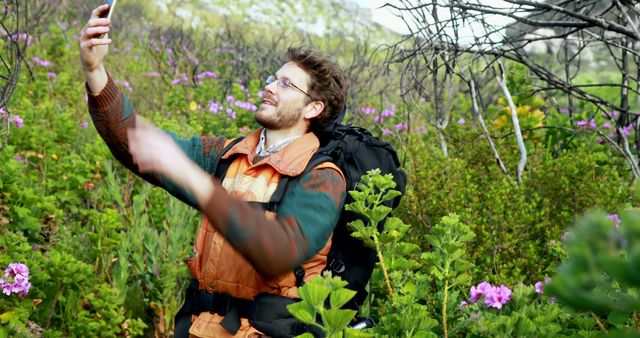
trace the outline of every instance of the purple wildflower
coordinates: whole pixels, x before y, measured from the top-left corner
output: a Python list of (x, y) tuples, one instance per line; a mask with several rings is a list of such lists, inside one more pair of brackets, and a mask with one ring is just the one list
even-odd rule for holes
[(423, 124), (422, 126), (415, 128), (414, 133), (419, 134), (426, 134), (428, 131), (427, 126), (426, 128)]
[(4, 116), (6, 115), (6, 111), (4, 107), (0, 107), (0, 116)]
[(602, 124), (602, 128), (607, 129), (611, 129), (612, 127), (612, 125), (608, 122), (606, 122)]
[(57, 74), (54, 72), (48, 72), (47, 74), (49, 78), (55, 80), (57, 78)]
[(364, 115), (370, 115), (374, 113), (375, 113), (376, 109), (373, 107), (364, 107), (360, 109)]
[(157, 72), (147, 72), (143, 73), (143, 76), (152, 77), (156, 78), (160, 76), (161, 75)]
[(34, 57), (33, 56), (32, 61), (36, 62), (39, 66), (44, 67), (49, 67), (53, 65), (50, 61), (46, 60), (43, 60), (38, 57)]
[(576, 123), (579, 128), (584, 128), (588, 125), (588, 121), (586, 120), (581, 120)]
[(374, 117), (373, 120), (374, 122), (379, 123), (382, 121), (382, 116), (378, 115)]
[(408, 125), (405, 123), (402, 123), (394, 125), (394, 128), (398, 131), (408, 130)]
[(632, 131), (633, 131), (633, 126), (631, 124), (622, 128), (623, 134), (626, 136), (630, 136)]
[(484, 296), (492, 290), (493, 286), (484, 280), (483, 282), (482, 282), (476, 286), (472, 286), (470, 290), (470, 294), (471, 296), (469, 300), (472, 302), (475, 302), (483, 296)]
[(31, 287), (31, 283), (29, 281), (29, 270), (27, 266), (21, 263), (11, 263), (7, 269), (5, 269), (5, 278), (0, 280), (0, 285), (4, 294), (8, 296), (12, 293), (20, 293), (23, 297), (27, 295)]
[(17, 128), (19, 129), (23, 127), (23, 123), (24, 123), (23, 119), (17, 115), (12, 118), (12, 122), (14, 122), (15, 123)]
[(235, 101), (235, 97), (233, 95), (229, 95), (228, 97), (227, 95), (226, 101), (230, 103)]
[(380, 116), (383, 117), (391, 117), (396, 115), (394, 111), (389, 109), (386, 109), (382, 111)]
[(200, 80), (204, 79), (206, 77), (210, 78), (215, 79), (217, 78), (217, 74), (213, 72), (209, 71), (204, 71), (206, 72), (201, 73), (196, 76), (197, 79)]
[(459, 308), (463, 308), (468, 306), (468, 303), (467, 302), (463, 300), (459, 305)]
[(80, 122), (80, 127), (84, 129), (87, 129), (89, 124), (87, 121), (82, 121), (84, 122)]
[(263, 97), (263, 92), (261, 89), (259, 92), (258, 90), (257, 96), (259, 97)]
[(236, 115), (235, 110), (234, 112), (231, 108), (227, 108), (226, 111), (227, 116), (231, 118), (232, 120), (236, 120)]
[(382, 135), (384, 136), (388, 136), (393, 135), (393, 133), (390, 129), (384, 128), (386, 129), (383, 129)]
[(456, 122), (460, 125), (462, 125), (466, 123), (466, 121), (464, 117), (461, 118)]
[(499, 287), (493, 287), (489, 293), (485, 295), (485, 303), (490, 307), (501, 309), (503, 305), (510, 301), (512, 292), (508, 287), (502, 285)]
[(542, 281), (539, 281), (535, 283), (534, 287), (537, 294), (542, 294), (544, 293), (543, 289), (543, 285)]
[(222, 108), (222, 105), (218, 104), (215, 100), (211, 100), (209, 103), (209, 111), (214, 114), (217, 114), (219, 110), (223, 109)]
[(621, 220), (619, 216), (619, 215), (614, 213), (607, 216), (608, 219), (612, 221), (615, 228), (619, 228), (620, 222), (621, 224)]
[(21, 33), (19, 34), (14, 34), (10, 36), (11, 40), (16, 41), (22, 40), (26, 41), (27, 46), (30, 46), (32, 43), (32, 39), (30, 35), (26, 33)]

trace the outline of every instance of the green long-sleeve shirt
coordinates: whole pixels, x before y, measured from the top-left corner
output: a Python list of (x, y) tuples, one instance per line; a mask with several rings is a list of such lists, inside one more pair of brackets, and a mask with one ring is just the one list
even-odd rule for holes
[[(133, 162), (128, 149), (127, 129), (135, 126), (135, 112), (129, 100), (118, 90), (110, 76), (106, 86), (96, 97), (87, 90), (89, 111), (97, 130), (108, 146), (114, 156), (127, 168), (149, 182), (166, 190), (174, 196), (202, 212), (225, 238), (262, 273), (269, 276), (274, 276), (290, 271), (316, 254), (325, 244), (335, 227), (346, 195), (344, 178), (335, 170), (330, 168), (314, 169), (300, 179), (288, 191), (278, 208), (278, 216), (275, 220), (267, 218), (262, 210), (233, 197), (225, 191), (217, 179), (213, 179), (215, 191), (208, 202), (203, 206), (199, 206), (192, 194), (159, 174), (142, 174)], [(212, 166), (227, 138), (206, 136), (183, 139), (173, 133), (169, 133), (185, 154), (213, 177)]]

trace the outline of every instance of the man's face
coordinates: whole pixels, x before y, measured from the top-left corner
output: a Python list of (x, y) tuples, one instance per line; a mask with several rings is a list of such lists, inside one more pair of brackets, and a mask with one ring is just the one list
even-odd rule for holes
[[(266, 129), (275, 130), (281, 130), (290, 128), (294, 126), (302, 120), (304, 113), (304, 108), (308, 100), (308, 96), (301, 91), (308, 92), (309, 89), (310, 77), (304, 70), (294, 63), (288, 62), (281, 67), (275, 74), (277, 80), (267, 85), (264, 90), (263, 101), (256, 113), (255, 118), (258, 123)], [(281, 81), (289, 81), (289, 86), (285, 89), (277, 84)]]

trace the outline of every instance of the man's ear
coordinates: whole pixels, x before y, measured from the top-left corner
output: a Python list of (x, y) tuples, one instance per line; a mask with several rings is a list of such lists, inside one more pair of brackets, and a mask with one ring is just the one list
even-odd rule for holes
[(323, 102), (321, 101), (313, 101), (307, 105), (306, 111), (304, 117), (306, 119), (311, 119), (316, 117), (321, 114), (324, 110), (325, 106)]

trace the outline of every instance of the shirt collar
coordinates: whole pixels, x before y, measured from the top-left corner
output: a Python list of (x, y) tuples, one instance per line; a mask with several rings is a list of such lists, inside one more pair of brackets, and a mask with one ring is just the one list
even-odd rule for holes
[(294, 141), (300, 137), (300, 135), (293, 136), (289, 138), (282, 140), (277, 143), (272, 145), (267, 149), (265, 149), (266, 141), (266, 129), (262, 129), (258, 145), (256, 147), (256, 155), (262, 157), (270, 155), (279, 151), (289, 144)]

